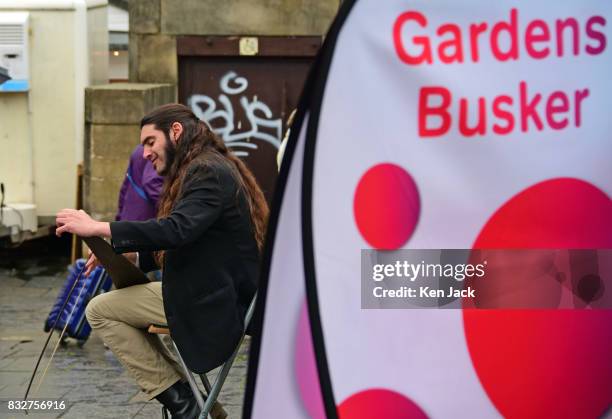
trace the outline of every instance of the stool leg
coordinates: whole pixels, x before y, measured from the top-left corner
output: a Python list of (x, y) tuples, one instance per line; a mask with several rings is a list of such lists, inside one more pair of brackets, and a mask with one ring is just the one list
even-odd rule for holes
[[(203, 409), (200, 414), (199, 419), (207, 419), (207, 417), (211, 411), (220, 392), (225, 380), (240, 349), (242, 343), (246, 337), (244, 332), (236, 348), (231, 356), (223, 365), (215, 380), (213, 387), (209, 393)], [(245, 332), (251, 320), (255, 309), (256, 295), (250, 304), (245, 317)]]
[(241, 344), (244, 339), (244, 334), (234, 352), (231, 356), (223, 365), (215, 380), (214, 384), (211, 390), (208, 395), (207, 399), (202, 410), (200, 414), (199, 419), (206, 419), (208, 415), (211, 411), (216, 400), (220, 392), (226, 378), (238, 353)]
[(195, 381), (194, 377), (182, 358), (176, 344), (172, 340), (172, 344), (176, 353), (181, 366), (185, 374), (189, 384), (190, 388), (191, 388), (201, 411), (204, 407), (205, 403)]
[(207, 395), (210, 394), (211, 390), (211, 385), (209, 380), (208, 379), (206, 374), (205, 373), (203, 374), (199, 374), (201, 380), (204, 387), (206, 391)]

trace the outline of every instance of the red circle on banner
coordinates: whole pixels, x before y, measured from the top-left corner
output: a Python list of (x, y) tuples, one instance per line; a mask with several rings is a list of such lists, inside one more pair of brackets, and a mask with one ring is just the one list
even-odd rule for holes
[(408, 398), (397, 392), (384, 389), (369, 389), (352, 395), (340, 404), (338, 408), (339, 419), (368, 419), (373, 418), (396, 419), (427, 419), (427, 415), (423, 411), (418, 405)]
[(411, 236), (418, 221), (420, 209), (420, 201), (417, 186), (409, 173), (399, 166), (385, 162), (372, 167), (362, 176), (357, 186), (354, 197), (354, 215), (356, 224), (361, 235), (373, 248), (390, 250), (399, 248), (405, 244)]
[[(466, 340), (476, 372), (489, 397), (503, 416), (510, 418), (556, 418), (599, 417), (612, 403), (612, 310), (463, 310)], [(593, 249), (612, 248), (612, 202), (603, 192), (587, 182), (574, 179), (553, 179), (530, 187), (512, 198), (492, 215), (475, 241), (474, 248), (578, 248)]]

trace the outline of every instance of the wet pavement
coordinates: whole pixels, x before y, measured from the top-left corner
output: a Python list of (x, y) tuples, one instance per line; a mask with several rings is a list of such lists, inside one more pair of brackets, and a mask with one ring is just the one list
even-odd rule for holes
[[(64, 401), (66, 406), (63, 410), (32, 411), (27, 415), (8, 411), (8, 400), (22, 400), (33, 369), (47, 336), (43, 329), (44, 322), (67, 275), (68, 258), (61, 254), (67, 254), (64, 243), (46, 239), (42, 243), (20, 252), (0, 250), (0, 403), (0, 418), (72, 418), (76, 419), (115, 418), (162, 418), (160, 404), (156, 401), (145, 401), (135, 383), (128, 375), (109, 349), (105, 348), (100, 338), (93, 332), (88, 341), (81, 347), (69, 338), (66, 345), (59, 345), (40, 388), (36, 391), (39, 380), (58, 340), (59, 332), (54, 334), (42, 360), (29, 399)], [(219, 398), (232, 419), (240, 418), (246, 378), (246, 367), (248, 351), (248, 341), (244, 342)], [(216, 371), (209, 374), (211, 381)]]

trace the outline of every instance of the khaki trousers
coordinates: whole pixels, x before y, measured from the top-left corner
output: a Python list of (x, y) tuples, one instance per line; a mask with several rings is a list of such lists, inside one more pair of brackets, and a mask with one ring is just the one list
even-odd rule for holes
[(161, 282), (152, 282), (147, 284), (128, 287), (99, 295), (90, 301), (86, 309), (86, 316), (91, 326), (113, 352), (150, 400), (184, 377), (173, 351), (161, 343), (158, 336), (148, 333), (147, 329), (150, 324), (167, 324), (164, 312), (161, 287)]

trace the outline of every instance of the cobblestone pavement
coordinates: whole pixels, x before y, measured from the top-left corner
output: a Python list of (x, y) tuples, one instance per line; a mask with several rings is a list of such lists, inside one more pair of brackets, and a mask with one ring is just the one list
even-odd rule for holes
[[(0, 402), (0, 418), (27, 418), (23, 413), (14, 414), (7, 410), (7, 401), (11, 399), (22, 400), (35, 363), (47, 336), (41, 328), (67, 274), (68, 258), (56, 255), (49, 255), (42, 257), (18, 256), (2, 251), (0, 255)], [(101, 340), (94, 332), (83, 347), (78, 347), (75, 342), (69, 340), (67, 345), (59, 347), (45, 378), (38, 392), (31, 395), (29, 399), (47, 400), (56, 399), (66, 401), (66, 410), (41, 413), (30, 411), (29, 417), (40, 418), (92, 419), (97, 418), (161, 418), (160, 404), (156, 400), (145, 402), (135, 383), (128, 375), (110, 350), (106, 349)], [(223, 403), (231, 419), (240, 418), (246, 378), (246, 366), (249, 341), (245, 341), (221, 393), (219, 400)], [(47, 349), (31, 392), (33, 392), (57, 341), (58, 334), (54, 334)], [(49, 249), (43, 249), (38, 254), (49, 254)]]

